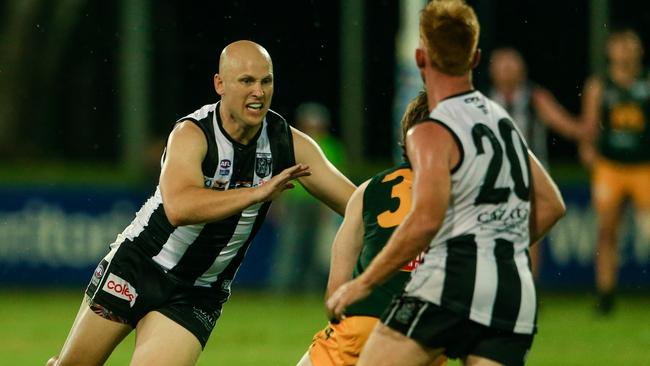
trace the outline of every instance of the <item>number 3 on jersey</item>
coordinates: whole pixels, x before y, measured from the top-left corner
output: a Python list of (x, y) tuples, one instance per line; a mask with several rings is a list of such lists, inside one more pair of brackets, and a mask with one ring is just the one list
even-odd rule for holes
[(382, 183), (395, 181), (402, 178), (400, 182), (394, 185), (391, 190), (391, 198), (397, 198), (399, 202), (396, 210), (392, 211), (388, 210), (383, 212), (377, 216), (377, 222), (380, 227), (387, 228), (397, 227), (403, 220), (406, 215), (409, 211), (411, 206), (411, 191), (412, 173), (410, 169), (403, 168), (405, 169), (399, 169), (390, 174), (386, 175), (382, 181)]
[[(486, 174), (478, 195), (475, 200), (475, 205), (484, 204), (497, 204), (506, 202), (511, 192), (511, 187), (495, 187), (496, 183), (503, 161), (503, 149), (499, 140), (493, 131), (486, 125), (482, 123), (477, 123), (472, 129), (472, 138), (478, 155), (484, 154), (483, 137), (487, 138), (493, 150), (493, 154), (488, 165)], [(510, 164), (510, 174), (514, 184), (513, 190), (518, 198), (524, 201), (529, 201), (530, 189), (530, 169), (528, 155), (526, 145), (516, 131), (512, 121), (506, 118), (503, 118), (498, 121), (498, 128), (501, 139), (505, 145), (505, 154)], [(518, 142), (522, 152), (516, 150), (515, 142)]]

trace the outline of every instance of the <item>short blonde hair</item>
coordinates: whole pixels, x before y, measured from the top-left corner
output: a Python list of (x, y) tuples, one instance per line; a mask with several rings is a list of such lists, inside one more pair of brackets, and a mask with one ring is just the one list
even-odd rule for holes
[(424, 42), (430, 62), (443, 73), (456, 76), (460, 76), (470, 71), (473, 65), (474, 57), (477, 48), (480, 30), (479, 22), (473, 9), (462, 0), (433, 0), (421, 11), (420, 22), (420, 34)]

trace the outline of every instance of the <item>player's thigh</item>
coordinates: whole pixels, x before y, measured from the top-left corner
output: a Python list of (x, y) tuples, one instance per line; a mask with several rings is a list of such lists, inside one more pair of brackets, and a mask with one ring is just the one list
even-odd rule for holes
[(625, 177), (617, 166), (605, 161), (598, 161), (595, 166), (592, 181), (592, 197), (593, 205), (597, 213), (600, 227), (606, 230), (612, 230), (618, 222), (620, 215), (621, 207), (626, 195), (626, 181)]
[(136, 343), (131, 362), (132, 366), (148, 365), (167, 366), (175, 366), (194, 365), (199, 357), (202, 350), (202, 346), (194, 334), (179, 324), (158, 312), (154, 311), (144, 316), (138, 323), (136, 329)]
[(431, 364), (433, 360), (443, 352), (443, 349), (433, 350), (426, 349), (414, 340), (380, 323), (379, 323), (371, 334), (360, 356), (358, 366), (386, 366), (390, 365), (401, 366), (427, 366)]
[(644, 236), (645, 240), (650, 241), (650, 164), (642, 164), (636, 168), (633, 177), (632, 176), (633, 183), (631, 195), (635, 211), (635, 215), (636, 223), (639, 227), (640, 233)]
[(473, 355), (469, 355), (471, 356), (466, 357), (462, 364), (465, 366), (498, 366), (502, 365), (502, 364), (489, 359), (478, 356)]
[(98, 315), (89, 306), (85, 295), (76, 318), (60, 354), (59, 353), (57, 365), (61, 366), (74, 365), (102, 365), (117, 345), (129, 334), (132, 329), (130, 325), (106, 319)]

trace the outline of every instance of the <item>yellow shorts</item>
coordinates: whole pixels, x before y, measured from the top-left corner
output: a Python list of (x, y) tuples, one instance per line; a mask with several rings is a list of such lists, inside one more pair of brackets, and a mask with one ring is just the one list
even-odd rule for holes
[(645, 210), (650, 209), (650, 163), (627, 164), (623, 164), (600, 158), (594, 165), (592, 194), (594, 207), (599, 212), (604, 212), (618, 209), (624, 200), (628, 198), (632, 200), (635, 208)]
[[(359, 355), (371, 332), (380, 319), (366, 316), (351, 316), (341, 320), (339, 324), (328, 323), (327, 327), (317, 333), (314, 337), (309, 350), (310, 359), (313, 366), (352, 366), (357, 363)], [(442, 366), (446, 365), (446, 358), (441, 356), (435, 360), (432, 366)]]

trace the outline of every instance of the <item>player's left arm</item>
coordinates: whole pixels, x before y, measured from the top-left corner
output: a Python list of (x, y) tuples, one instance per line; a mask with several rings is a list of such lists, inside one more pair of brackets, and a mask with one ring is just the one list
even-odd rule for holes
[(384, 248), (374, 259), (366, 271), (354, 280), (343, 285), (334, 293), (327, 303), (328, 312), (333, 317), (340, 318), (347, 306), (367, 296), (378, 285), (384, 282), (411, 260), (426, 249), (442, 225), (449, 202), (451, 187), (451, 169), (459, 160), (460, 153), (451, 133), (438, 123), (423, 123), (412, 128), (407, 135), (407, 154), (413, 170), (412, 201), (411, 209), (400, 226), (395, 231)]
[(348, 201), (355, 189), (355, 185), (347, 178), (332, 164), (327, 159), (318, 145), (307, 135), (294, 128), (291, 128), (293, 138), (295, 157), (296, 163), (308, 164), (311, 170), (311, 176), (298, 179), (309, 193), (324, 203), (339, 214), (343, 215)]
[(551, 129), (566, 138), (574, 140), (580, 137), (580, 121), (565, 109), (547, 89), (541, 87), (537, 87), (533, 90), (532, 97), (532, 101), (534, 109), (544, 123), (548, 125)]
[(363, 219), (363, 196), (369, 181), (366, 181), (355, 190), (348, 203), (346, 209), (344, 219), (332, 243), (331, 254), (330, 269), (326, 293), (326, 299), (339, 287), (344, 283), (352, 279), (353, 270), (357, 261), (363, 245), (364, 228)]

